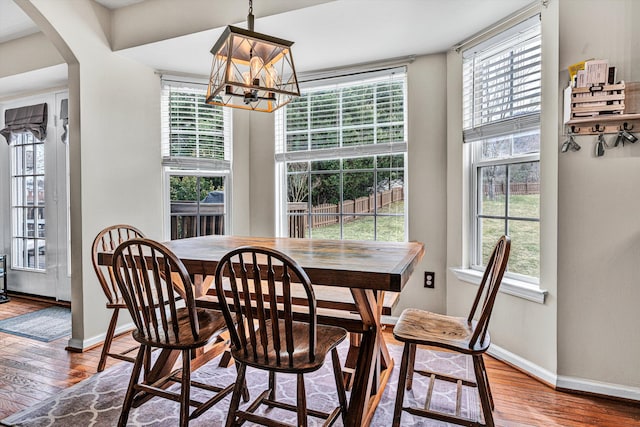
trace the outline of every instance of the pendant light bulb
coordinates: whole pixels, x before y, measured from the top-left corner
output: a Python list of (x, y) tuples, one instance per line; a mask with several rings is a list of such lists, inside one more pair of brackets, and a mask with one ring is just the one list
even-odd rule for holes
[(249, 71), (246, 71), (242, 73), (242, 75), (243, 83), (248, 86), (250, 86), (252, 85), (252, 81), (251, 74)]
[(265, 68), (265, 86), (269, 88), (272, 88), (279, 84), (279, 77), (277, 71), (273, 66), (269, 65), (268, 64)]
[(250, 60), (250, 67), (251, 81), (254, 82), (257, 80), (259, 85), (260, 78), (264, 68), (264, 63), (262, 59), (258, 56), (252, 56)]

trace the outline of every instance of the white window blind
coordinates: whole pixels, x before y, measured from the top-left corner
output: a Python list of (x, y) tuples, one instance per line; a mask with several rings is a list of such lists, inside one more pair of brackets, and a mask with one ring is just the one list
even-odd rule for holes
[(231, 115), (226, 108), (205, 104), (207, 85), (196, 84), (163, 79), (162, 86), (162, 148), (163, 164), (171, 168), (186, 169), (229, 170), (231, 157)]
[(463, 52), (463, 134), (465, 142), (501, 136), (538, 127), (540, 119), (541, 81), (541, 34), (540, 17), (537, 15), (504, 32)]
[(301, 85), (302, 96), (294, 100), (277, 113), (277, 136), (276, 161), (316, 160), (372, 154), (395, 153), (406, 152), (406, 139), (405, 86), (406, 73), (405, 66), (391, 69), (322, 81), (309, 82)]

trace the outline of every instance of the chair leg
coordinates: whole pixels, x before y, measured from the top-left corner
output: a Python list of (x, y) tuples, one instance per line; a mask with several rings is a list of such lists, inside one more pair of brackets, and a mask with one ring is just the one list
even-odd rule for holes
[(191, 371), (190, 358), (191, 354), (190, 350), (182, 350), (182, 379), (180, 401), (180, 427), (188, 427), (189, 421), (190, 403), (190, 377)]
[(242, 394), (243, 402), (249, 402), (250, 398), (250, 395), (249, 390), (246, 384), (246, 382), (245, 380), (242, 389)]
[(488, 427), (494, 427), (494, 422), (492, 414), (492, 410), (488, 392), (487, 382), (484, 376), (485, 374), (482, 367), (482, 355), (474, 355), (473, 358), (474, 370), (480, 399), (485, 423)]
[(147, 347), (145, 354), (144, 367), (144, 378), (146, 379), (149, 372), (150, 372), (151, 368), (151, 347)]
[(297, 374), (297, 413), (298, 427), (307, 427), (307, 414), (306, 395), (304, 379), (304, 374)]
[(407, 374), (411, 350), (411, 343), (405, 343), (402, 358), (398, 382), (397, 388), (397, 392), (394, 410), (394, 414), (392, 423), (392, 427), (399, 427), (401, 419), (404, 395), (407, 378)]
[(344, 378), (342, 373), (342, 369), (338, 354), (337, 348), (332, 348), (332, 362), (336, 384), (338, 396), (341, 412), (341, 416), (344, 424), (346, 424), (346, 418), (347, 404), (345, 388), (344, 382)]
[(276, 376), (275, 372), (271, 371), (269, 371), (269, 375), (268, 386), (270, 391), (269, 395), (269, 399), (272, 400), (276, 400), (276, 385), (277, 387), (276, 380)]
[(414, 344), (410, 344), (410, 353), (409, 358), (408, 371), (407, 375), (408, 375), (406, 386), (406, 390), (410, 390), (412, 389), (412, 385), (414, 373), (415, 358), (416, 354), (416, 350), (417, 346)]
[(490, 403), (492, 411), (493, 410), (495, 410), (494, 400), (493, 399), (490, 387), (490, 385), (486, 368), (484, 363), (484, 359), (483, 356), (480, 356), (479, 360), (481, 363), (482, 370), (484, 374), (483, 376), (488, 393)]
[(125, 427), (127, 423), (129, 413), (132, 406), (135, 395), (135, 386), (137, 383), (145, 356), (146, 346), (142, 345), (141, 346), (138, 351), (131, 375), (129, 384), (128, 386), (118, 424), (119, 427)]
[(235, 365), (237, 369), (237, 376), (229, 408), (228, 416), (227, 417), (225, 427), (231, 427), (235, 425), (236, 415), (239, 405), (240, 398), (243, 393), (243, 389), (245, 385), (246, 365), (243, 364), (236, 361)]
[(115, 332), (115, 329), (117, 325), (118, 316), (119, 312), (119, 308), (114, 308), (113, 312), (106, 334), (97, 370), (97, 372), (101, 372), (105, 369), (106, 361)]

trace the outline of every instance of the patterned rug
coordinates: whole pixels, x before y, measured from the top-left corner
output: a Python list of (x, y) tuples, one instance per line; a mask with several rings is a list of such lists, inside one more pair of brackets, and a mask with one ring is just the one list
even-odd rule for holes
[(0, 332), (5, 332), (11, 334), (44, 342), (49, 342), (71, 334), (71, 312), (69, 308), (63, 307), (53, 306), (25, 314), (5, 319), (0, 321)]
[[(35, 406), (13, 415), (1, 421), (1, 425), (38, 427), (51, 426), (99, 426), (110, 427), (117, 424), (132, 365), (128, 363), (120, 363), (90, 378)], [(178, 426), (179, 408), (177, 403), (162, 398), (155, 398), (137, 408), (132, 409), (129, 418), (129, 426)], [(321, 410), (338, 406), (330, 357), (321, 370), (305, 376), (308, 408)], [(451, 353), (418, 350), (416, 358), (416, 369), (427, 369), (470, 377), (473, 371), (471, 360), (465, 356)], [(389, 345), (389, 352), (397, 363), (371, 424), (374, 427), (387, 427), (391, 425), (402, 347)], [(218, 359), (214, 359), (193, 373), (192, 379), (223, 386), (235, 380), (235, 368), (218, 368)], [(455, 384), (438, 381), (433, 391), (432, 408), (448, 412), (454, 412), (456, 395)], [(228, 396), (197, 419), (191, 421), (189, 426), (224, 426), (230, 397)], [(423, 406), (429, 380), (415, 374), (413, 390), (405, 393), (405, 405)], [(277, 394), (280, 399), (295, 404), (296, 376), (280, 374), (277, 378)], [(251, 397), (255, 398), (267, 385), (267, 373), (247, 368), (247, 379)], [(479, 413), (477, 393), (464, 387), (462, 403), (463, 415), (477, 418)], [(419, 418), (403, 412), (402, 426), (447, 426), (447, 423)], [(270, 409), (268, 415), (283, 422), (295, 423), (295, 414), (277, 409)], [(339, 348), (342, 361), (345, 357), (348, 343), (344, 342)], [(320, 420), (309, 417), (309, 427), (322, 425)], [(204, 391), (193, 389), (192, 397), (202, 399)], [(343, 426), (339, 419), (334, 425)]]

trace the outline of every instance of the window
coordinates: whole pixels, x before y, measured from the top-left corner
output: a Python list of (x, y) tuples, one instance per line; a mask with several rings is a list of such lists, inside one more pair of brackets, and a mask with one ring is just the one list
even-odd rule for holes
[(405, 198), (405, 159), (407, 147), (406, 138), (406, 73), (404, 67), (362, 74), (355, 77), (317, 81), (302, 86), (302, 95), (277, 112), (277, 140), (276, 159), (282, 184), (278, 233), (282, 236), (316, 238), (367, 240), (403, 241), (406, 237)]
[(537, 283), (540, 273), (540, 156), (540, 131), (541, 53), (539, 16), (537, 15), (463, 53), (463, 106), (464, 140), (471, 143), (472, 210), (471, 214), (473, 235), (470, 256), (472, 267), (482, 269), (486, 264), (494, 244), (501, 234), (509, 234), (513, 242), (507, 274), (515, 278)]
[(46, 271), (46, 256), (45, 189), (45, 152), (44, 141), (39, 140), (30, 132), (13, 132), (11, 136), (11, 205), (12, 227), (12, 267), (16, 268), (40, 271)]
[(169, 221), (170, 239), (174, 239), (213, 234), (224, 234), (229, 228), (229, 190), (231, 159), (231, 114), (221, 107), (205, 104), (207, 85), (172, 81), (163, 78), (162, 105), (163, 141), (163, 163), (166, 172), (169, 204)]

